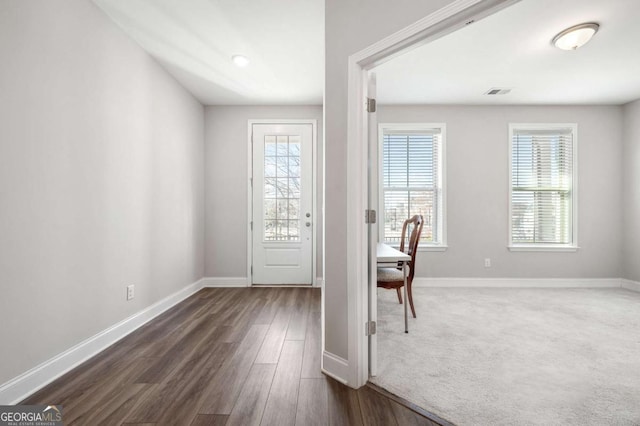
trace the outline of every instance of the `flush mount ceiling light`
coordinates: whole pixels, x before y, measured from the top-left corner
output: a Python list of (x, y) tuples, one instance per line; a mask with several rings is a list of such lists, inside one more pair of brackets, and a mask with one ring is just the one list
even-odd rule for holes
[(249, 63), (249, 59), (246, 57), (242, 55), (234, 55), (233, 57), (232, 55), (232, 60), (236, 66), (241, 67), (246, 67)]
[(558, 34), (553, 38), (552, 43), (557, 47), (564, 50), (575, 50), (587, 43), (599, 29), (599, 25), (595, 23), (583, 23), (566, 29)]

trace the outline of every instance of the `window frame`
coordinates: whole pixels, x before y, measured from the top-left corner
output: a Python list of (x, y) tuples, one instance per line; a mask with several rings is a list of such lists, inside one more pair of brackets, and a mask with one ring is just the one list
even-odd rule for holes
[[(509, 123), (508, 130), (508, 162), (509, 166), (508, 175), (508, 238), (507, 247), (510, 251), (551, 252), (574, 252), (579, 249), (578, 242), (578, 127), (577, 123)], [(515, 131), (521, 131), (526, 130), (570, 131), (572, 136), (572, 168), (571, 187), (570, 191), (571, 197), (571, 229), (572, 241), (567, 244), (533, 243), (513, 243), (512, 223), (513, 219), (512, 193), (513, 189), (513, 136)]]
[[(418, 246), (418, 251), (444, 251), (448, 248), (447, 243), (447, 234), (446, 217), (447, 207), (446, 184), (446, 123), (378, 123), (378, 202), (379, 210), (378, 231), (379, 241), (384, 241), (384, 156), (384, 135), (396, 132), (411, 132), (418, 133), (421, 131), (432, 131), (437, 128), (440, 132), (440, 150), (439, 154), (440, 160), (440, 196), (439, 211), (436, 212), (437, 218), (438, 234), (441, 237), (439, 243), (430, 243), (420, 242)], [(399, 248), (399, 243), (391, 243), (391, 247)]]

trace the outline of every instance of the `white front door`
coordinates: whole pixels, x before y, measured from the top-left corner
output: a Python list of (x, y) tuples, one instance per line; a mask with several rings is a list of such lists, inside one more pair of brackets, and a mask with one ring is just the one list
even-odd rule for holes
[(308, 285), (312, 284), (313, 212), (313, 124), (257, 124), (253, 123), (252, 128), (253, 172), (252, 195), (252, 284), (295, 284)]

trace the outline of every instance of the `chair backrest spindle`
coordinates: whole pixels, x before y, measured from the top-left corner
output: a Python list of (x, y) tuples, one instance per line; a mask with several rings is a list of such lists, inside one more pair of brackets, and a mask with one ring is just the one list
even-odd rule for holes
[[(422, 215), (415, 215), (404, 222), (401, 236), (400, 251), (409, 254), (411, 257), (409, 274), (408, 278), (412, 281), (414, 275), (415, 269), (414, 267), (416, 254), (418, 250), (419, 241), (424, 223), (424, 219)], [(407, 232), (410, 225), (412, 226), (411, 233), (409, 237), (408, 247), (408, 251), (404, 251)]]

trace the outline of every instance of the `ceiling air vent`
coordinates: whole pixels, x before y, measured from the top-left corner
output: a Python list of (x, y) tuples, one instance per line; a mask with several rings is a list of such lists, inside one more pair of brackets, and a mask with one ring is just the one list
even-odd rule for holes
[(489, 91), (485, 92), (485, 95), (504, 95), (510, 93), (512, 89), (510, 88), (491, 88)]

